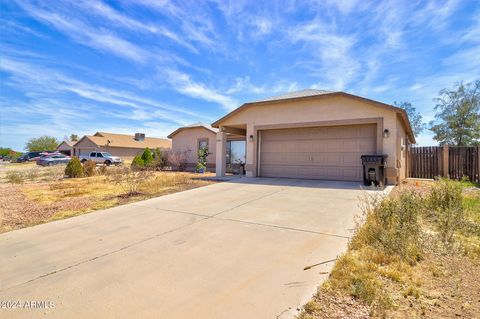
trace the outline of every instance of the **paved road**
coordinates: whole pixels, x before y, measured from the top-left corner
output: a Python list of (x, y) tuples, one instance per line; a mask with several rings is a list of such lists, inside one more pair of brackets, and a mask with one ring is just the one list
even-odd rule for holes
[(330, 270), (331, 263), (304, 271), (305, 266), (333, 259), (345, 249), (354, 224), (353, 216), (359, 212), (358, 201), (363, 192), (357, 183), (255, 178), (242, 178), (93, 213), (7, 233), (0, 236), (0, 300), (20, 301), (23, 307), (26, 301), (47, 301), (48, 309), (0, 309), (0, 318), (30, 317), (71, 318), (260, 318), (290, 317), (309, 298), (326, 275), (321, 273)]

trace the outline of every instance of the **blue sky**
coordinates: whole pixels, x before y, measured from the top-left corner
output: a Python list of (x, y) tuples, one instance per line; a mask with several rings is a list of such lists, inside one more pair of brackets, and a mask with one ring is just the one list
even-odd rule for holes
[[(458, 81), (470, 82), (480, 76), (480, 5), (477, 0), (405, 1), (326, 0), (322, 1), (179, 1), (157, 0), (83, 1), (19, 1), (1, 0), (0, 42), (0, 107), (1, 113), (0, 146), (22, 150), (28, 138), (47, 134), (61, 138), (72, 133), (81, 135), (104, 131), (132, 134), (139, 131), (151, 136), (165, 136), (179, 126), (200, 121), (210, 123), (246, 101), (306, 88), (342, 90), (391, 104), (395, 101), (411, 101), (428, 121), (433, 117), (434, 99), (442, 88), (451, 87)], [(421, 145), (432, 145), (431, 135), (427, 132), (417, 139)]]

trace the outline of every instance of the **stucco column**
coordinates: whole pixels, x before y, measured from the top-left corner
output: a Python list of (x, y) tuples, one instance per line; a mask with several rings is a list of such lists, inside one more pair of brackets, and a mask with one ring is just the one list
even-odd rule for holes
[(226, 146), (227, 134), (226, 132), (218, 131), (216, 137), (216, 176), (219, 177), (225, 176), (226, 172)]
[[(246, 164), (245, 168), (247, 177), (257, 177), (256, 154), (256, 147), (258, 140), (258, 136), (255, 136), (254, 125), (252, 124), (247, 124), (246, 131)], [(253, 135), (253, 139), (249, 138)]]

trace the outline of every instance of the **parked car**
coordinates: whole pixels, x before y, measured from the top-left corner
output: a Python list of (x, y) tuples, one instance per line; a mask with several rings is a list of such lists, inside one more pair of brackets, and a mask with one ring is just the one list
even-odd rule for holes
[(37, 151), (33, 151), (35, 152), (29, 152), (25, 153), (17, 159), (17, 162), (21, 163), (22, 162), (32, 161), (36, 160), (40, 157), (43, 152)]
[(108, 166), (113, 164), (116, 165), (121, 165), (123, 160), (119, 157), (112, 156), (110, 153), (106, 152), (91, 152), (89, 155), (85, 156), (80, 156), (79, 158), (82, 163), (86, 162), (87, 160), (91, 160), (97, 163), (98, 164), (104, 164)]
[(51, 155), (43, 156), (37, 160), (37, 165), (46, 166), (50, 166), (58, 164), (64, 164), (68, 163), (71, 159), (70, 157), (60, 154), (53, 154), (55, 155)]

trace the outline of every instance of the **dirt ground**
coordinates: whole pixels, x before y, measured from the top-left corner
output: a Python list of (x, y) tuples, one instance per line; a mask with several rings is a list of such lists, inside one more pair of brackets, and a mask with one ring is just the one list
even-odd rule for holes
[[(139, 180), (125, 177), (121, 177), (119, 183), (118, 176), (113, 180), (109, 174), (89, 177), (73, 179), (63, 178), (64, 166), (46, 167), (40, 167), (30, 164), (0, 165), (0, 233), (51, 221), (70, 217), (102, 209), (203, 186), (214, 183), (203, 178), (214, 176), (212, 173), (201, 174), (176, 172), (149, 172)], [(13, 172), (19, 175), (15, 181), (6, 177)], [(136, 184), (135, 194), (129, 194), (132, 188), (132, 184)], [(107, 168), (115, 171), (122, 168)]]

